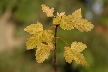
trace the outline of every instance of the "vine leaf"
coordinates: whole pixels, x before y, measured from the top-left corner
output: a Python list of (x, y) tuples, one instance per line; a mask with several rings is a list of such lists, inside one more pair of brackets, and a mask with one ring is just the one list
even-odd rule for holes
[[(52, 41), (54, 37), (52, 33), (54, 32), (51, 30), (43, 30), (43, 25), (41, 23), (37, 22), (37, 24), (32, 24), (26, 27), (27, 28), (23, 29), (31, 34), (33, 34), (31, 37), (27, 38), (26, 46), (28, 50), (31, 49), (32, 49), (39, 45), (43, 42), (49, 43), (52, 42)], [(34, 29), (34, 27), (35, 27), (35, 28)]]
[(46, 58), (47, 60), (50, 54), (50, 50), (53, 50), (54, 48), (54, 47), (53, 43), (48, 43), (48, 45), (47, 45), (43, 43), (42, 42), (40, 46), (37, 46), (36, 54), (35, 54), (37, 62), (39, 63), (43, 63), (43, 61), (45, 61)]
[(78, 64), (81, 64), (87, 66), (88, 66), (88, 63), (86, 61), (84, 56), (82, 56), (84, 55), (79, 52), (82, 52), (86, 47), (87, 49), (87, 46), (81, 42), (73, 42), (71, 45), (71, 47), (65, 47), (67, 46), (64, 47), (65, 51), (64, 50), (64, 55), (63, 55), (66, 61), (66, 62), (71, 63), (73, 59), (74, 60), (76, 60), (74, 61)]
[(60, 27), (65, 30), (70, 30), (76, 28), (80, 31), (82, 32), (87, 31), (85, 32), (91, 31), (91, 28), (92, 30), (94, 26), (93, 23), (92, 25), (90, 21), (89, 23), (87, 19), (83, 19), (81, 13), (81, 8), (77, 10), (70, 15), (66, 16), (65, 13), (59, 13), (61, 14), (57, 13), (57, 17), (56, 15), (54, 19), (53, 17), (53, 24), (57, 24), (55, 25), (60, 24)]
[(48, 18), (49, 17), (53, 17), (54, 8), (51, 8), (51, 9), (47, 6), (44, 4), (41, 5), (42, 7), (43, 12), (45, 12)]

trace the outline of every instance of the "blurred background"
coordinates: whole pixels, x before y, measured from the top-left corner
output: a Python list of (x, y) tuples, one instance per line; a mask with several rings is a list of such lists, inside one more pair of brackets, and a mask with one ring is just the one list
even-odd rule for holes
[(26, 38), (30, 36), (28, 33), (23, 30), (25, 27), (31, 24), (35, 24), (38, 20), (40, 22), (44, 25), (44, 29), (45, 29), (49, 28), (52, 24), (52, 18), (47, 18), (46, 14), (42, 12), (41, 8), (41, 4), (45, 4), (49, 6), (50, 7), (54, 7), (55, 9), (55, 14), (56, 16), (56, 12), (66, 12), (67, 15), (72, 13), (75, 10), (81, 8), (82, 10), (83, 19), (84, 18), (86, 18), (94, 24), (94, 28), (92, 31), (88, 32), (80, 32), (76, 29), (69, 31), (63, 30), (60, 28), (59, 27), (58, 36), (60, 36), (65, 40), (66, 40), (69, 45), (74, 41), (80, 41), (86, 44), (89, 47), (82, 52), (84, 55), (90, 66), (87, 66), (79, 65), (74, 62), (71, 64), (66, 63), (63, 57), (63, 55), (65, 43), (58, 39), (57, 40), (57, 64), (58, 72), (108, 72), (108, 26), (108, 0), (0, 0), (0, 72), (54, 72), (53, 61), (53, 51), (51, 51), (51, 54), (48, 60), (41, 64), (38, 64), (35, 59), (35, 49), (31, 50), (26, 50), (25, 41), (26, 43)]

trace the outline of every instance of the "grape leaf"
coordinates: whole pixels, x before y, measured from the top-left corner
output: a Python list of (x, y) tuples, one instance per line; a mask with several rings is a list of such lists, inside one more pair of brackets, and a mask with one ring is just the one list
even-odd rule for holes
[(84, 54), (79, 53), (82, 52), (86, 47), (86, 45), (80, 42), (76, 43), (78, 42), (73, 42), (71, 45), (71, 49), (70, 47), (66, 47), (65, 45), (64, 50), (65, 48), (64, 53), (64, 55), (63, 55), (66, 61), (66, 62), (71, 63), (73, 59), (74, 60), (76, 60), (74, 61), (78, 64), (81, 64), (87, 66), (88, 66), (88, 64), (85, 59), (83, 55)]
[(53, 17), (54, 8), (51, 8), (51, 9), (47, 6), (44, 4), (41, 5), (42, 7), (43, 12), (45, 12), (48, 18), (49, 17)]

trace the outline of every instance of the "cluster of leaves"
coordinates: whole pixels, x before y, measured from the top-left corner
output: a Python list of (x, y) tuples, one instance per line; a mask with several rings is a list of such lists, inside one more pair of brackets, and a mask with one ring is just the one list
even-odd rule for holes
[(32, 24), (26, 27), (24, 30), (25, 31), (29, 32), (29, 33), (34, 35), (32, 36), (31, 37), (27, 39), (26, 46), (27, 46), (27, 50), (35, 48), (37, 48), (36, 53), (36, 59), (38, 63), (40, 63), (44, 61), (46, 59), (47, 59), (50, 54), (50, 50), (52, 50), (54, 48), (53, 45), (52, 41), (54, 37), (52, 33), (52, 30), (43, 30), (43, 25), (41, 23), (37, 22), (37, 24)]
[[(38, 63), (42, 63), (45, 59), (48, 59), (48, 57), (50, 54), (50, 50), (54, 50), (55, 46), (54, 48), (53, 40), (54, 38), (53, 31), (51, 29), (45, 30), (43, 30), (43, 25), (39, 22), (36, 23), (38, 24), (32, 24), (26, 27), (24, 30), (25, 31), (29, 32), (29, 33), (34, 35), (30, 37), (27, 40), (26, 45), (28, 50), (30, 49), (37, 48), (36, 52), (35, 56), (36, 54), (36, 59)], [(71, 30), (75, 28), (76, 28), (80, 31), (82, 32), (86, 31), (86, 32), (91, 31), (92, 28), (93, 30), (94, 25), (87, 21), (87, 19), (83, 19), (81, 13), (81, 9), (79, 9), (74, 12), (70, 15), (67, 15), (66, 17), (65, 12), (58, 13), (57, 11), (57, 16), (55, 16), (53, 15), (54, 9), (55, 8), (50, 8), (44, 4), (41, 5), (42, 7), (43, 12), (45, 12), (48, 18), (49, 17), (54, 17), (53, 20), (53, 24), (55, 25), (59, 25), (62, 29), (67, 30)], [(72, 47), (66, 46), (64, 48), (64, 55), (63, 55), (66, 61), (66, 62), (71, 63), (73, 59), (74, 60), (75, 60), (77, 64), (81, 64), (87, 66), (88, 64), (85, 59), (83, 55), (84, 54), (79, 53), (82, 52), (86, 47), (87, 49), (87, 46), (81, 42), (76, 42), (76, 41), (72, 43), (71, 46)]]

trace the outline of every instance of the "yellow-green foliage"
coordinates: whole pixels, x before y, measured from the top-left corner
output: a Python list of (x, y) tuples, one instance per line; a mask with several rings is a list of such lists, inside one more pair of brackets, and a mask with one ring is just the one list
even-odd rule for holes
[[(34, 35), (28, 38), (26, 43), (27, 49), (27, 50), (35, 48), (37, 48), (36, 50), (36, 54), (35, 54), (37, 62), (40, 63), (44, 63), (42, 62), (46, 60), (44, 59), (48, 59), (48, 57), (50, 54), (50, 50), (54, 50), (54, 47), (55, 49), (53, 42), (54, 44), (53, 40), (54, 38), (53, 31), (51, 29), (45, 30), (43, 30), (43, 25), (39, 22), (36, 23), (38, 24), (32, 24), (26, 27), (24, 30), (25, 31), (29, 32), (29, 33)], [(71, 30), (75, 28), (79, 30), (81, 32), (87, 31), (85, 32), (91, 31), (91, 28), (92, 30), (94, 26), (90, 21), (89, 23), (87, 19), (83, 19), (81, 13), (81, 8), (77, 10), (71, 14), (69, 15), (65, 15), (65, 12), (58, 13), (57, 11), (57, 16), (55, 16), (53, 15), (54, 9), (55, 8), (50, 8), (44, 4), (41, 5), (42, 7), (43, 12), (45, 12), (48, 18), (49, 17), (54, 17), (53, 20), (53, 24), (55, 25), (59, 25), (62, 29), (67, 30)], [(63, 55), (66, 61), (66, 62), (71, 63), (73, 59), (74, 60), (76, 60), (74, 61), (78, 64), (81, 64), (87, 66), (88, 66), (88, 64), (85, 59), (83, 55), (84, 54), (79, 53), (82, 52), (86, 47), (87, 49), (87, 46), (81, 42), (76, 42), (76, 41), (72, 43), (71, 46), (72, 47), (66, 46), (64, 48), (64, 55)]]
[(85, 60), (84, 56), (82, 56), (84, 55), (79, 52), (82, 52), (86, 47), (87, 49), (87, 46), (81, 42), (76, 43), (78, 42), (73, 42), (71, 45), (71, 47), (66, 47), (65, 45), (64, 49), (65, 47), (64, 55), (66, 62), (71, 63), (73, 59), (74, 60), (75, 60), (77, 64), (82, 64), (87, 66), (88, 64)]

